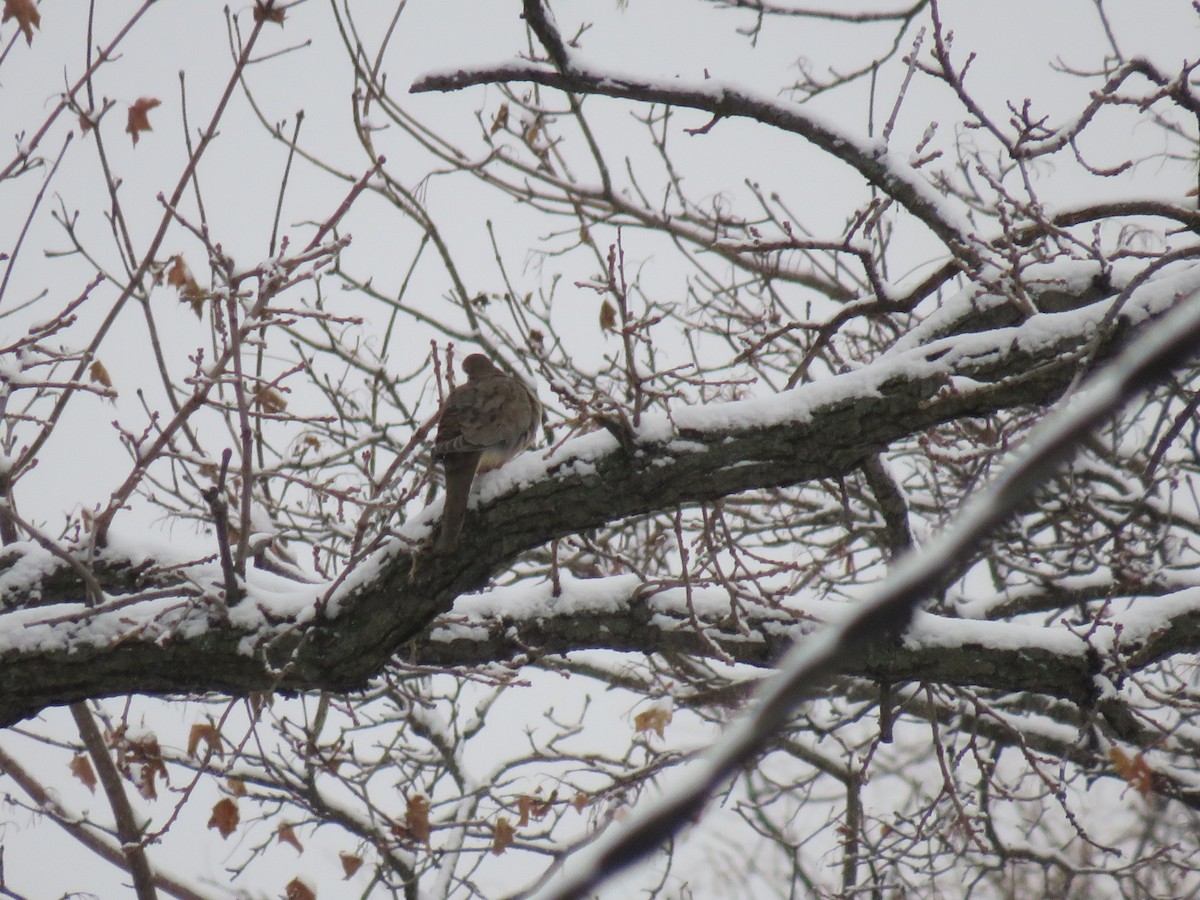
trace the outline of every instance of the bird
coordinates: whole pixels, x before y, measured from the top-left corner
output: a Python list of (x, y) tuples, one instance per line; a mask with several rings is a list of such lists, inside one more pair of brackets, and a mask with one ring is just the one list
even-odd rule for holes
[(542, 407), (534, 391), (521, 380), (503, 373), (486, 355), (477, 353), (466, 357), (461, 365), (468, 379), (447, 395), (440, 413), (432, 456), (442, 462), (446, 492), (438, 548), (444, 550), (454, 548), (461, 532), (470, 490), (476, 474), (499, 468), (533, 444), (542, 419)]

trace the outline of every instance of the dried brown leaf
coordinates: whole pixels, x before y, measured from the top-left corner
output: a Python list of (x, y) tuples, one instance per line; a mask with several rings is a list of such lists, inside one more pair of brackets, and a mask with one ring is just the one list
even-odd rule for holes
[(188, 302), (199, 319), (202, 314), (204, 301), (208, 296), (195, 280), (181, 255), (177, 255), (172, 258), (171, 264), (166, 273), (167, 284), (178, 289), (181, 302)]
[(5, 0), (3, 15), (0, 19), (0, 23), (6, 22), (12, 19), (16, 20), (20, 29), (24, 34), (28, 45), (32, 45), (33, 30), (40, 27), (40, 14), (33, 0)]
[(518, 797), (518, 809), (519, 813), (518, 828), (529, 824), (530, 820), (541, 820), (551, 809), (557, 798), (557, 789), (547, 800), (535, 795), (522, 795)]
[(255, 392), (254, 397), (256, 405), (264, 412), (271, 414), (278, 414), (287, 410), (287, 402), (281, 394), (273, 388), (267, 385), (260, 385)]
[(1143, 796), (1147, 795), (1153, 791), (1154, 774), (1142, 753), (1137, 754), (1131, 758), (1118, 747), (1113, 746), (1109, 752), (1110, 758), (1118, 774), (1122, 778)]
[(134, 146), (138, 143), (140, 133), (153, 130), (148, 120), (148, 111), (162, 104), (157, 98), (140, 98), (129, 107), (126, 131), (131, 135)]
[(250, 705), (253, 716), (257, 718), (265, 707), (269, 707), (273, 705), (273, 694), (268, 691), (262, 691), (258, 692), (253, 692), (248, 696), (247, 701)]
[(171, 258), (171, 264), (166, 273), (166, 280), (168, 285), (181, 288), (191, 279), (190, 272), (181, 255), (176, 255)]
[(496, 855), (500, 855), (509, 847), (513, 844), (515, 834), (515, 830), (505, 817), (499, 817), (496, 822), (493, 828), (493, 839), (491, 848), (491, 852)]
[(298, 853), (303, 853), (303, 846), (298, 838), (292, 825), (285, 823), (278, 828), (277, 833), (277, 841), (280, 843), (286, 843), (291, 845), (296, 849)]
[(509, 108), (508, 104), (504, 103), (499, 108), (490, 128), (490, 134), (494, 134), (508, 127)]
[(69, 767), (72, 774), (81, 782), (94, 794), (97, 782), (97, 778), (95, 774), (89, 758), (83, 754), (78, 754), (73, 757)]
[(272, 22), (283, 26), (285, 19), (286, 9), (279, 6), (278, 0), (258, 0), (255, 5), (253, 12), (254, 21)]
[(536, 149), (534, 145), (540, 135), (542, 127), (542, 120), (540, 116), (536, 116), (529, 124), (523, 136), (524, 142), (532, 149)]
[(636, 714), (634, 719), (635, 729), (638, 733), (642, 733), (653, 730), (659, 738), (663, 738), (665, 726), (671, 722), (672, 714), (670, 709), (657, 706)]
[(363, 866), (363, 859), (356, 855), (345, 852), (340, 852), (339, 856), (344, 872), (344, 880), (348, 880)]
[(431, 828), (429, 817), (429, 799), (419, 794), (410, 797), (407, 802), (406, 815), (406, 824), (408, 831), (414, 839), (428, 846), (430, 842)]
[(113, 386), (110, 376), (103, 364), (99, 360), (95, 360), (91, 364), (89, 368), (90, 379), (93, 383), (97, 383), (107, 388), (112, 388)]
[(316, 900), (317, 895), (313, 889), (297, 877), (292, 880), (285, 888), (285, 895), (288, 900)]
[(615, 329), (616, 321), (616, 311), (614, 306), (606, 299), (601, 306), (599, 321), (600, 326), (603, 330), (612, 331)]
[(208, 746), (208, 752), (223, 758), (224, 753), (221, 741), (221, 737), (216, 725), (210, 722), (193, 724), (190, 731), (188, 745), (188, 757), (196, 757), (200, 742), (204, 741)]
[(209, 829), (216, 828), (223, 838), (227, 839), (235, 830), (239, 822), (239, 813), (237, 803), (232, 798), (223, 798), (214, 805), (208, 825)]
[(124, 732), (117, 732), (113, 737), (113, 745), (118, 751), (118, 768), (125, 776), (136, 785), (142, 796), (148, 799), (157, 799), (157, 778), (161, 776), (165, 781), (169, 781), (169, 775), (161, 754), (161, 749), (155, 736), (149, 735), (134, 739), (125, 738)]

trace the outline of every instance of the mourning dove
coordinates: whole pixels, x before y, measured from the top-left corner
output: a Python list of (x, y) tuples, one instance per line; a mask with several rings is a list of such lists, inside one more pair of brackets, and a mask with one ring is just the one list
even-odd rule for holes
[(456, 388), (445, 398), (432, 455), (443, 462), (446, 492), (439, 548), (447, 549), (455, 546), (462, 527), (470, 489), (476, 473), (491, 471), (503, 465), (532, 444), (541, 421), (542, 408), (534, 392), (522, 380), (506, 375), (483, 354), (471, 354), (462, 362), (468, 381)]

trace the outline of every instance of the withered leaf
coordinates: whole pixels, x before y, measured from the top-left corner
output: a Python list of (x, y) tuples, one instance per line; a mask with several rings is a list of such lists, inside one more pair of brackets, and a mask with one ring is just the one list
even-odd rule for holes
[(170, 779), (162, 758), (161, 749), (157, 740), (152, 734), (138, 739), (125, 739), (118, 748), (120, 755), (118, 766), (125, 776), (134, 782), (142, 796), (148, 799), (157, 799), (157, 777), (161, 776), (165, 781)]
[(348, 880), (360, 869), (363, 864), (363, 859), (356, 855), (344, 852), (340, 852), (339, 856), (344, 872), (344, 880)]
[(287, 403), (283, 396), (273, 388), (267, 385), (260, 385), (256, 390), (254, 396), (256, 405), (263, 411), (270, 414), (278, 414), (284, 412), (287, 408)]
[(208, 825), (209, 829), (216, 828), (223, 838), (228, 838), (236, 828), (239, 822), (239, 812), (236, 802), (230, 798), (223, 798), (214, 805)]
[(286, 10), (279, 5), (277, 0), (258, 0), (255, 5), (253, 12), (254, 21), (272, 22), (283, 26), (285, 19)]
[(89, 759), (85, 754), (78, 754), (73, 757), (69, 767), (73, 775), (89, 789), (94, 795), (97, 779)]
[(505, 817), (499, 817), (496, 822), (493, 828), (493, 839), (491, 848), (491, 852), (496, 855), (502, 854), (507, 848), (511, 846), (514, 840), (515, 832), (512, 826)]
[(296, 849), (298, 853), (303, 853), (303, 845), (299, 840), (292, 825), (285, 823), (278, 828), (277, 833), (277, 841), (280, 843), (286, 843), (291, 845)]
[(298, 877), (295, 878), (286, 886), (285, 893), (287, 900), (316, 900), (316, 892)]
[(663, 707), (653, 707), (637, 714), (634, 719), (635, 728), (638, 733), (642, 733), (653, 730), (661, 739), (664, 735), (665, 726), (670, 723), (672, 716), (671, 710)]
[(173, 286), (181, 288), (193, 279), (181, 255), (174, 255), (171, 260), (171, 265), (167, 272), (167, 284)]
[(525, 131), (523, 138), (525, 142), (531, 149), (535, 149), (534, 146), (540, 134), (542, 126), (542, 120), (541, 116), (536, 116), (529, 124)]
[(532, 815), (535, 820), (542, 820), (551, 809), (553, 805), (557, 800), (558, 792), (556, 788), (547, 799), (543, 800), (539, 797), (534, 797), (531, 807), (531, 811)]
[(430, 842), (431, 828), (429, 817), (429, 800), (421, 795), (413, 795), (407, 800), (406, 817), (406, 827), (414, 839), (428, 846)]
[(167, 285), (178, 288), (181, 301), (189, 303), (198, 318), (202, 315), (203, 305), (206, 295), (204, 291), (195, 280), (181, 255), (172, 256), (171, 264), (166, 273)]
[(33, 0), (5, 0), (3, 16), (0, 20), (0, 24), (15, 18), (20, 29), (24, 34), (28, 45), (32, 45), (33, 30), (40, 27), (40, 14)]
[(248, 696), (247, 701), (255, 718), (259, 716), (264, 708), (273, 705), (273, 694), (268, 691), (263, 691), (259, 692), (253, 692)]
[(1141, 752), (1130, 758), (1121, 748), (1113, 746), (1109, 752), (1110, 758), (1118, 774), (1122, 778), (1143, 796), (1148, 795), (1153, 789), (1154, 774)]
[(190, 730), (188, 746), (188, 756), (194, 758), (197, 754), (200, 742), (204, 741), (208, 746), (210, 753), (223, 757), (224, 754), (219, 731), (214, 723), (208, 722), (194, 724)]
[(99, 360), (95, 360), (90, 364), (89, 373), (91, 381), (99, 384), (107, 388), (113, 388), (111, 379), (105, 367)]
[(499, 131), (506, 128), (508, 124), (509, 108), (508, 104), (504, 103), (499, 108), (490, 128), (490, 134), (494, 135)]
[(550, 811), (557, 798), (557, 790), (551, 794), (550, 798), (544, 800), (538, 796), (522, 795), (518, 798), (518, 806), (519, 816), (518, 827), (528, 825), (531, 818), (535, 820), (540, 820)]
[(140, 133), (144, 131), (152, 131), (151, 125), (148, 120), (148, 111), (162, 104), (157, 98), (140, 98), (129, 107), (126, 131), (131, 135), (134, 146), (138, 143)]
[(615, 330), (616, 320), (616, 311), (614, 306), (606, 299), (601, 306), (599, 321), (602, 330), (611, 331)]

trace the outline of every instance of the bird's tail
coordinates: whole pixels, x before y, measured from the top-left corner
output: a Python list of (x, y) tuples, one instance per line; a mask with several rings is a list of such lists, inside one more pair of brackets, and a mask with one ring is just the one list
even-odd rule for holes
[(480, 460), (480, 453), (450, 453), (443, 457), (446, 491), (441, 531), (438, 546), (443, 550), (453, 548), (456, 544), (461, 531), (471, 485)]

